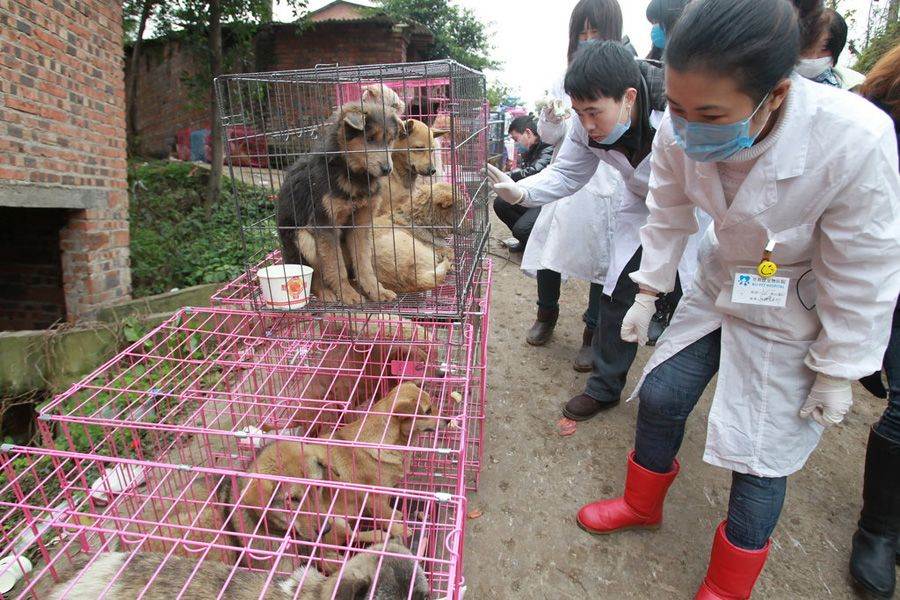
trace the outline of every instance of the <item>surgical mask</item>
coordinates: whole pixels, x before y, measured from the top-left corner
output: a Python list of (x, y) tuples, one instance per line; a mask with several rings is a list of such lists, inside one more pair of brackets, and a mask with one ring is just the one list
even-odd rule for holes
[(515, 145), (516, 148), (519, 153), (524, 154), (528, 152), (529, 151), (529, 147), (518, 141)]
[[(624, 100), (615, 125), (611, 132), (602, 140), (597, 143), (603, 145), (611, 145), (616, 143), (631, 127), (631, 123), (630, 114), (628, 120), (624, 123), (619, 122), (622, 116), (622, 112), (626, 107)], [(630, 107), (627, 109), (630, 111)]]
[(598, 40), (591, 38), (593, 39), (581, 40), (578, 43), (578, 49), (581, 49), (588, 45), (597, 41)]
[(651, 39), (653, 46), (659, 49), (664, 49), (666, 42), (666, 34), (665, 30), (662, 25), (657, 23), (653, 25), (650, 33)]
[(770, 95), (767, 94), (748, 118), (731, 124), (711, 124), (695, 122), (689, 122), (683, 118), (672, 114), (671, 118), (676, 142), (684, 151), (687, 156), (696, 162), (715, 162), (724, 160), (732, 156), (741, 150), (751, 147), (759, 134), (750, 135), (750, 123)]
[(832, 67), (832, 60), (830, 56), (813, 59), (801, 59), (795, 68), (796, 72), (803, 77), (809, 79), (814, 79), (818, 77), (827, 70)]

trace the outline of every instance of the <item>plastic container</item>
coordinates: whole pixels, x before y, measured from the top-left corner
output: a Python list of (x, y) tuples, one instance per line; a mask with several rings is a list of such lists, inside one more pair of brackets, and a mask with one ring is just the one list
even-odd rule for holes
[(307, 265), (279, 264), (260, 269), (257, 273), (263, 301), (267, 307), (279, 309), (299, 309), (306, 305), (309, 299), (309, 294), (313, 273), (313, 269)]

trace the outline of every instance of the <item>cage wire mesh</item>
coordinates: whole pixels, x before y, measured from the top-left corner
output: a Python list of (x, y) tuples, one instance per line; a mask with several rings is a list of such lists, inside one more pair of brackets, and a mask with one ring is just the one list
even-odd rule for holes
[[(463, 317), (477, 266), (489, 238), (488, 189), (484, 171), (490, 135), (484, 76), (451, 60), (347, 67), (329, 66), (303, 70), (222, 76), (216, 82), (228, 167), (234, 187), (251, 186), (268, 190), (266, 217), (256, 219), (259, 207), (238, 206), (245, 252), (245, 292), (254, 310), (297, 310), (328, 312), (349, 308), (366, 312)], [(301, 263), (313, 270), (292, 268)]]
[[(299, 598), (303, 600), (325, 600), (344, 588), (395, 600), (406, 598), (460, 598), (465, 499), (455, 495), (392, 490), (306, 478), (278, 478), (224, 468), (159, 463), (38, 448), (4, 445), (0, 456), (0, 532), (5, 553), (0, 560), (0, 579), (16, 582), (5, 586), (0, 598), (45, 599), (67, 597), (134, 598)], [(354, 512), (357, 507), (381, 499), (395, 508), (389, 516)], [(122, 479), (127, 473), (129, 484), (112, 491), (94, 484)], [(350, 522), (349, 536), (336, 536), (337, 524)], [(406, 534), (392, 539), (379, 532), (400, 529)], [(254, 499), (262, 492), (271, 500), (264, 505)]]

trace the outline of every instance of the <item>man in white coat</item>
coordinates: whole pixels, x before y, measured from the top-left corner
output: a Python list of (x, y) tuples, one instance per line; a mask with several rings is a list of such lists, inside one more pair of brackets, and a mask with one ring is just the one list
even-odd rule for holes
[[(489, 165), (488, 170), (498, 196), (512, 204), (540, 206), (572, 195), (588, 183), (602, 160), (616, 169), (625, 181), (626, 195), (618, 210), (612, 250), (599, 311), (599, 326), (592, 342), (593, 368), (584, 393), (574, 397), (562, 408), (565, 417), (578, 421), (585, 420), (619, 404), (629, 369), (636, 355), (637, 344), (623, 341), (619, 335), (622, 318), (633, 303), (637, 287), (627, 276), (639, 266), (641, 254), (639, 232), (647, 218), (646, 196), (649, 188), (651, 146), (666, 104), (662, 68), (647, 61), (637, 60), (622, 44), (605, 41), (588, 43), (575, 57), (567, 72), (564, 87), (579, 118), (573, 122), (554, 163), (539, 174), (514, 183), (501, 172)], [(696, 267), (696, 251), (702, 235), (701, 231), (692, 238), (679, 267), (680, 288), (688, 289)], [(675, 306), (682, 290), (678, 289), (660, 302), (660, 308)], [(708, 217), (697, 214), (701, 221), (708, 223)], [(581, 250), (574, 246), (570, 251), (576, 253)]]

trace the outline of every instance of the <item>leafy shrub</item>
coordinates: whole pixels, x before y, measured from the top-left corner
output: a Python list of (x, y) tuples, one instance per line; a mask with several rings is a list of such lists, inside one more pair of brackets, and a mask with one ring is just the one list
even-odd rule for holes
[[(244, 268), (244, 251), (231, 180), (224, 178), (221, 202), (211, 208), (211, 214), (207, 215), (203, 203), (210, 171), (191, 163), (168, 161), (134, 161), (129, 164), (131, 259), (133, 297), (141, 297), (199, 284), (224, 282), (236, 277)], [(247, 223), (271, 217), (275, 209), (268, 190), (237, 183), (237, 194)]]

